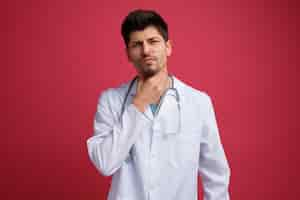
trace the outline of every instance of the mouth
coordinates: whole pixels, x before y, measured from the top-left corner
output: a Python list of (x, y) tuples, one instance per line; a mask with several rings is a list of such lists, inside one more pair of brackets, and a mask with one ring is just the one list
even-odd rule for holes
[(155, 61), (155, 58), (153, 57), (148, 57), (142, 60), (144, 61), (142, 62), (147, 63), (151, 63)]
[(151, 61), (156, 59), (153, 57), (147, 57), (142, 60), (144, 61)]

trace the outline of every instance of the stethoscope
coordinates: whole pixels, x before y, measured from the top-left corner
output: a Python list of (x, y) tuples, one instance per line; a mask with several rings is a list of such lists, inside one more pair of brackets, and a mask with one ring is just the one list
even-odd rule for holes
[[(179, 133), (181, 129), (181, 114), (180, 101), (180, 97), (178, 91), (174, 86), (174, 77), (170, 75), (169, 76), (171, 80), (171, 87), (166, 89), (160, 99), (156, 110), (154, 114), (154, 118), (159, 114), (161, 107), (167, 95), (171, 94), (171, 96), (175, 97), (178, 111), (178, 127), (176, 133)], [(120, 118), (121, 121), (122, 119), (122, 117), (125, 111), (126, 105), (130, 92), (132, 89), (135, 81), (137, 81), (138, 77), (139, 76), (135, 76), (131, 81), (129, 86), (122, 104)]]

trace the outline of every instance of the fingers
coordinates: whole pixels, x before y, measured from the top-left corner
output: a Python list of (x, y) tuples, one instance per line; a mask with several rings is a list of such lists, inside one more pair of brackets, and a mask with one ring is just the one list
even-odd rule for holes
[(139, 75), (137, 93), (138, 99), (145, 103), (146, 104), (153, 103), (157, 103), (159, 100), (164, 91), (168, 86), (168, 74), (166, 70), (162, 70), (154, 76), (150, 77), (147, 79), (146, 80), (142, 78)]

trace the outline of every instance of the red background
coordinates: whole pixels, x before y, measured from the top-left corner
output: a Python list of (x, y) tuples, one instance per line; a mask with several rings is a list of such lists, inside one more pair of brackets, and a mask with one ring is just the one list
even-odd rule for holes
[(43, 199), (104, 200), (108, 191), (110, 178), (101, 176), (88, 159), (86, 141), (93, 133), (93, 120), (99, 94), (106, 88), (116, 86), (132, 78), (135, 73), (134, 69), (127, 61), (120, 32), (120, 24), (126, 14), (134, 8), (147, 8), (156, 10), (168, 21), (173, 47), (173, 54), (169, 62), (169, 70), (179, 78), (196, 88), (206, 91), (213, 99), (222, 140), (232, 171), (230, 189), (232, 200), (260, 200), (299, 199), (299, 170), (297, 143), (299, 139), (299, 83), (298, 56), (299, 42), (298, 5), (293, 1), (239, 1), (235, 0), (219, 1), (212, 0), (198, 1), (151, 1), (92, 1), (76, 0), (22, 1), (2, 1), (1, 33), (3, 62), (1, 69), (2, 104), (1, 127), (1, 199)]

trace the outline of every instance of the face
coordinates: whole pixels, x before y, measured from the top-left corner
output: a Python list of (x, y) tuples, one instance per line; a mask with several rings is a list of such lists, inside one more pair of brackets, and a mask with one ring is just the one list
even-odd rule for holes
[(170, 41), (165, 42), (162, 36), (154, 26), (149, 26), (144, 29), (145, 30), (132, 32), (130, 35), (130, 38), (127, 49), (127, 54), (129, 61), (133, 63), (138, 72), (142, 77), (147, 78), (153, 76), (163, 69), (167, 67), (167, 57), (171, 55), (171, 48)]

